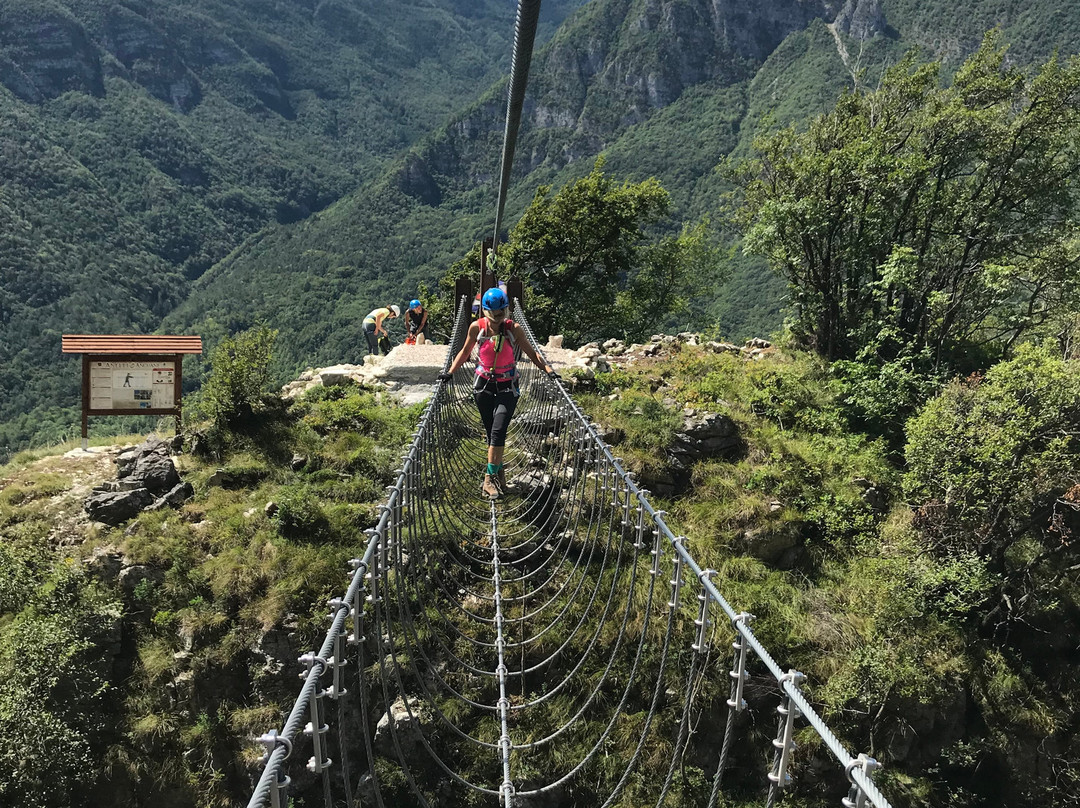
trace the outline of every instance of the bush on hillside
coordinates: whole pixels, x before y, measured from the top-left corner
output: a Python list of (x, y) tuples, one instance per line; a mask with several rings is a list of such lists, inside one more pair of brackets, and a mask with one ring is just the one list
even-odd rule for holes
[(1015, 359), (996, 365), (985, 374), (952, 383), (910, 423), (904, 491), (917, 508), (916, 524), (940, 557), (952, 559), (971, 553), (984, 561), (990, 573), (1002, 578), (986, 619), (1001, 628), (1042, 615), (1043, 621), (1079, 605), (1072, 594), (1070, 567), (1080, 560), (1075, 538), (1080, 528), (1080, 367), (1075, 362), (1063, 361), (1044, 349), (1025, 345)]
[(270, 381), (270, 364), (274, 342), (278, 332), (262, 325), (223, 339), (214, 350), (211, 359), (211, 371), (188, 411), (204, 422), (192, 437), (192, 450), (205, 456), (220, 456), (236, 431), (251, 425), (252, 416), (265, 408), (270, 401), (264, 397)]

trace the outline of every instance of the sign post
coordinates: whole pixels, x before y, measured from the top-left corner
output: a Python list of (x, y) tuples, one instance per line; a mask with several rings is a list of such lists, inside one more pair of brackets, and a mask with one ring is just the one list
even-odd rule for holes
[(175, 417), (178, 435), (181, 427), (182, 395), (182, 358), (184, 354), (202, 354), (202, 342), (199, 336), (63, 335), (62, 353), (82, 354), (82, 442), (84, 451), (88, 449), (88, 416), (109, 415), (171, 415)]

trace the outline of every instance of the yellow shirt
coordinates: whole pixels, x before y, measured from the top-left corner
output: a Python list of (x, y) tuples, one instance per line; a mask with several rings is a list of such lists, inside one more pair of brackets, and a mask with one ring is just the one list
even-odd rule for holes
[(391, 315), (390, 309), (385, 307), (372, 310), (364, 319), (363, 324), (369, 324), (367, 323), (375, 324), (378, 322), (378, 318), (381, 313), (383, 319)]

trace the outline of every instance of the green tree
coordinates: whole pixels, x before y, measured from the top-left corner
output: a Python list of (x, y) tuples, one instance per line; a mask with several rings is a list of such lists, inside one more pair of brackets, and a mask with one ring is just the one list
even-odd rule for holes
[(240, 423), (257, 409), (270, 381), (270, 362), (274, 343), (278, 332), (262, 325), (224, 339), (218, 344), (211, 358), (211, 371), (200, 393), (196, 408), (201, 414), (210, 420), (214, 428), (226, 428)]
[(945, 558), (971, 552), (986, 561), (988, 572), (1001, 577), (1001, 590), (988, 619), (1005, 626), (1018, 619), (1047, 619), (1063, 607), (1075, 614), (1076, 602), (1066, 608), (1061, 599), (1072, 602), (1077, 548), (1075, 537), (1080, 528), (1080, 369), (1076, 362), (1057, 359), (1048, 350), (1024, 344), (1012, 360), (995, 365), (986, 374), (950, 384), (910, 423), (904, 491), (917, 509), (915, 521), (937, 555)]
[(499, 254), (509, 274), (519, 274), (529, 287), (527, 309), (538, 334), (563, 333), (571, 343), (610, 337), (637, 338), (652, 331), (684, 306), (692, 286), (710, 285), (719, 281), (719, 254), (710, 241), (706, 224), (684, 228), (678, 236), (650, 237), (647, 229), (664, 221), (670, 210), (669, 196), (654, 177), (639, 183), (617, 183), (603, 172), (604, 159), (598, 159), (589, 175), (552, 194), (549, 186), (541, 187)]
[(1007, 352), (1025, 332), (1074, 300), (1077, 281), (1077, 175), (1080, 165), (1080, 58), (1052, 59), (1031, 75), (1008, 63), (998, 32), (988, 33), (981, 47), (957, 71), (950, 86), (940, 87), (941, 63), (917, 65), (913, 53), (887, 72), (878, 89), (844, 92), (834, 110), (814, 120), (803, 133), (792, 126), (755, 141), (756, 157), (730, 170), (740, 203), (735, 216), (745, 235), (744, 250), (764, 255), (792, 286), (794, 335), (830, 359), (852, 359), (872, 338), (887, 330), (890, 344), (881, 345), (883, 361), (928, 350), (935, 368), (952, 367), (968, 350)]

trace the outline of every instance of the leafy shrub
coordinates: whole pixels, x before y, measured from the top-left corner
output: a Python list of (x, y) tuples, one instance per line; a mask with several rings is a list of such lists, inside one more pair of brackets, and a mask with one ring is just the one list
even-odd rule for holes
[(920, 524), (943, 551), (970, 551), (993, 560), (991, 570), (1002, 571), (1006, 565), (1006, 552), (1023, 534), (1039, 535), (1048, 548), (1068, 538), (1070, 519), (1060, 518), (1076, 512), (1071, 505), (1057, 500), (1080, 481), (1080, 444), (1075, 437), (1080, 429), (1080, 367), (1053, 357), (1046, 349), (1022, 346), (1015, 359), (995, 365), (986, 375), (952, 383), (909, 424), (906, 454), (909, 469), (904, 481), (905, 492), (914, 503), (921, 505)]
[(307, 487), (295, 486), (287, 486), (279, 490), (278, 508), (271, 520), (282, 535), (288, 538), (315, 540), (325, 537), (328, 525), (327, 517), (317, 497)]
[(911, 586), (916, 595), (916, 603), (921, 611), (934, 614), (943, 620), (958, 622), (979, 611), (990, 596), (996, 583), (995, 578), (987, 569), (985, 560), (970, 552), (961, 552), (950, 556), (925, 561), (920, 564), (913, 564), (909, 570)]
[(214, 351), (211, 360), (212, 371), (203, 386), (196, 405), (199, 412), (210, 420), (213, 428), (226, 429), (243, 421), (257, 410), (270, 380), (270, 363), (273, 346), (278, 332), (261, 326), (224, 338)]

